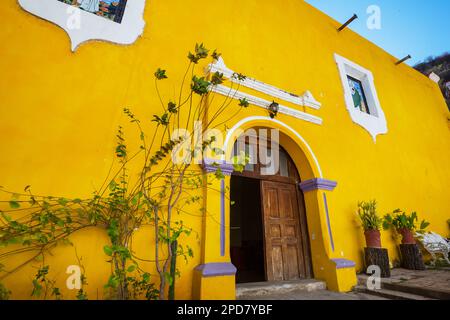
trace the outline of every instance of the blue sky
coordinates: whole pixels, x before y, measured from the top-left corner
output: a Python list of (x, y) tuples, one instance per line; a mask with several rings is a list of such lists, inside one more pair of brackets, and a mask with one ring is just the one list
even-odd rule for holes
[[(359, 16), (359, 19), (353, 22), (350, 28), (364, 37), (375, 43), (394, 56), (401, 58), (409, 54), (413, 57), (407, 64), (413, 65), (431, 56), (436, 56), (446, 52), (450, 52), (450, 0), (305, 0), (309, 3), (340, 22), (344, 22), (355, 13)], [(366, 23), (369, 16), (366, 12), (367, 8), (372, 5), (377, 5), (381, 10), (381, 30), (369, 30)]]

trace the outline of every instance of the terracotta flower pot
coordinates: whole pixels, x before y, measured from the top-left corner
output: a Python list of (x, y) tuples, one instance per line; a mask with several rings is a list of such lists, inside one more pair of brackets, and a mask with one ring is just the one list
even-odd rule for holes
[(365, 233), (366, 243), (367, 247), (372, 248), (381, 248), (381, 244), (380, 231), (378, 230), (366, 230)]
[(410, 230), (406, 228), (403, 228), (398, 230), (398, 231), (402, 236), (402, 244), (415, 244), (416, 242), (414, 238), (414, 236), (413, 231)]

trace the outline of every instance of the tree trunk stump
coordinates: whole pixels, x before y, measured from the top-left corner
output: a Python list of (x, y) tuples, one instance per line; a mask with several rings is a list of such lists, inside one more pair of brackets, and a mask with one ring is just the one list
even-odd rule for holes
[(416, 244), (400, 244), (401, 260), (401, 266), (406, 269), (413, 270), (425, 270), (425, 266), (423, 260), (422, 254), (418, 245)]
[(390, 267), (389, 263), (388, 250), (384, 248), (364, 248), (365, 256), (366, 271), (369, 266), (374, 265), (378, 266), (379, 267), (381, 271), (381, 275), (379, 275), (383, 278), (389, 278), (390, 276)]

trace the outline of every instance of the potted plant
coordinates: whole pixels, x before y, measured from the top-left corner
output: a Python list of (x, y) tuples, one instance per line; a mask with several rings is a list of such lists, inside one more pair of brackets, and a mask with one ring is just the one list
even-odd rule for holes
[(416, 225), (418, 221), (418, 217), (416, 212), (413, 212), (409, 215), (405, 212), (399, 209), (397, 209), (384, 217), (383, 224), (383, 228), (386, 230), (392, 227), (400, 234), (402, 235), (402, 244), (415, 244), (416, 242), (414, 238), (414, 231), (421, 233), (425, 232), (425, 229), (430, 223), (424, 220), (420, 223), (420, 227), (418, 230)]
[(367, 248), (381, 248), (381, 242), (380, 231), (382, 224), (382, 220), (377, 214), (376, 210), (377, 204), (376, 200), (365, 202), (363, 201), (358, 203), (358, 214), (363, 225)]
[[(447, 223), (450, 230), (450, 219), (449, 220), (448, 218)], [(450, 237), (450, 234), (449, 237), (447, 238), (449, 241)]]

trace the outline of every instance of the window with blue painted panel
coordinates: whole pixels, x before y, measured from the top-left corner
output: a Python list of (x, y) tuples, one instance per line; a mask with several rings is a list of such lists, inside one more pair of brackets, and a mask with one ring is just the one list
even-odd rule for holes
[(96, 15), (113, 21), (117, 23), (121, 23), (125, 12), (126, 5), (128, 0), (57, 0), (64, 3), (78, 8), (84, 11), (92, 13)]
[(361, 81), (350, 76), (347, 76), (348, 82), (349, 85), (351, 90), (354, 106), (355, 108), (360, 110), (360, 111), (365, 113), (370, 114), (370, 112), (366, 96), (363, 85)]

